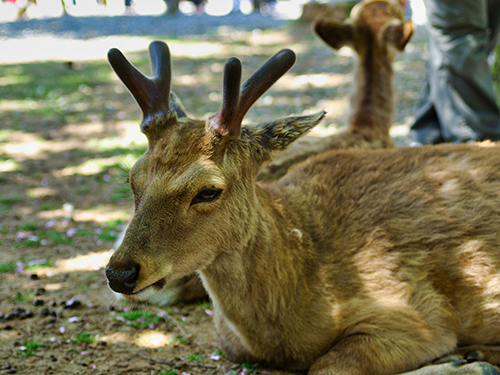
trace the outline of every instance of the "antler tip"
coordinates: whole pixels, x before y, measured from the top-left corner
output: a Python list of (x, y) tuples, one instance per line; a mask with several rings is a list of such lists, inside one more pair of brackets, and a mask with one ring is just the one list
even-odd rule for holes
[(164, 52), (169, 53), (169, 49), (167, 44), (165, 42), (156, 40), (156, 41), (151, 42), (149, 46), (149, 51), (152, 52), (156, 51), (159, 52), (163, 51)]
[(107, 55), (109, 61), (112, 63), (112, 62), (123, 57), (123, 55), (120, 50), (119, 50), (116, 48), (110, 48)]
[(290, 68), (295, 64), (296, 60), (296, 55), (293, 50), (288, 49), (284, 49), (280, 51), (275, 55), (276, 59), (281, 61)]

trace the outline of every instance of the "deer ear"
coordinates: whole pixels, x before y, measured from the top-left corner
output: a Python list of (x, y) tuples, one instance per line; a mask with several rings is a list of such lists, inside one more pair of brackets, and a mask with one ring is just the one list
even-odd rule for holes
[(352, 24), (349, 22), (340, 23), (336, 21), (325, 19), (320, 19), (314, 23), (313, 28), (317, 35), (324, 41), (333, 48), (337, 50), (346, 45), (353, 45), (353, 40), (354, 32)]
[(391, 45), (400, 51), (403, 51), (406, 45), (410, 39), (413, 33), (414, 25), (412, 21), (408, 20), (401, 23), (397, 25), (391, 25), (387, 26), (383, 33), (383, 37), (387, 44)]
[(272, 151), (277, 151), (286, 149), (291, 143), (306, 133), (315, 126), (322, 120), (326, 113), (324, 110), (315, 114), (306, 116), (292, 116), (276, 120), (259, 127), (259, 131), (253, 135), (260, 139), (256, 144), (265, 149)]
[(186, 118), (187, 116), (186, 112), (179, 98), (172, 92), (170, 93), (169, 102), (169, 107), (170, 109), (175, 111), (177, 115), (177, 118)]

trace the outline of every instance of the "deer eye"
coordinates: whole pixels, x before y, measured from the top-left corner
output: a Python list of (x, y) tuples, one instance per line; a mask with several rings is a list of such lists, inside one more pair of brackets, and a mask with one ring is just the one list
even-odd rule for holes
[(219, 198), (222, 192), (222, 189), (204, 189), (197, 194), (193, 200), (192, 199), (191, 205), (198, 204), (196, 203), (210, 202), (214, 201)]

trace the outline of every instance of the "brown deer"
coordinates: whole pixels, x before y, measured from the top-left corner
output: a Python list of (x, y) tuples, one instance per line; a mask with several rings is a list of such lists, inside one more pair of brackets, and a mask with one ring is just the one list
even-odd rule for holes
[(168, 283), (198, 271), (213, 302), (215, 321), (224, 353), (233, 361), (253, 361), (284, 369), (309, 370), (309, 374), (392, 374), (410, 371), (450, 353), (459, 353), (467, 359), (456, 363), (420, 368), (411, 374), (494, 374), (496, 370), (484, 362), (466, 363), (479, 358), (499, 365), (500, 361), (500, 289), (500, 148), (494, 144), (447, 145), (375, 150), (330, 151), (310, 158), (291, 169), (283, 178), (271, 183), (255, 182), (262, 164), (318, 123), (324, 114), (293, 116), (257, 125), (242, 125), (242, 120), (251, 105), (295, 62), (294, 53), (288, 49), (277, 53), (240, 87), (241, 63), (233, 57), (225, 66), (222, 108), (206, 122), (179, 116), (169, 104), (171, 73), (168, 46), (156, 41), (150, 46), (154, 78), (145, 78), (115, 48), (109, 52), (110, 63), (136, 99), (144, 114), (141, 127), (150, 145), (129, 173), (135, 201), (135, 213), (123, 242), (105, 269), (110, 288), (133, 302), (152, 298)]
[(333, 18), (325, 18), (317, 20), (314, 24), (314, 30), (320, 38), (333, 48), (337, 50), (344, 46), (350, 46), (358, 56), (358, 61), (356, 77), (356, 94), (353, 98), (349, 130), (352, 135), (348, 142), (356, 147), (359, 143), (365, 148), (374, 148), (387, 147), (393, 145), (389, 135), (389, 129), (392, 124), (392, 118), (394, 110), (393, 63), (397, 51), (403, 51), (413, 32), (414, 26), (411, 20), (404, 20), (404, 11), (399, 0), (369, 0), (358, 3), (352, 10), (350, 16), (345, 22), (339, 22)]
[[(315, 22), (316, 31), (328, 44), (337, 49), (344, 45), (352, 47), (359, 56), (356, 78), (356, 88), (353, 98), (353, 108), (349, 125), (347, 130), (326, 138), (312, 137), (305, 137), (296, 142), (273, 159), (270, 165), (264, 167), (256, 179), (271, 181), (283, 176), (291, 166), (313, 155), (327, 150), (352, 148), (367, 149), (389, 147), (393, 146), (389, 133), (394, 109), (393, 76), (392, 64), (397, 51), (402, 51), (410, 38), (413, 30), (412, 21), (404, 21), (402, 8), (400, 4), (391, 0), (370, 1), (359, 2), (353, 9), (350, 18), (342, 22), (336, 20), (335, 16)], [(189, 275), (162, 288), (161, 292), (151, 299), (150, 303), (162, 305), (180, 302), (190, 302), (206, 298), (207, 295), (197, 275)], [(169, 106), (176, 109), (178, 117), (187, 117), (186, 112), (179, 100), (172, 93)], [(121, 239), (115, 244), (115, 250), (121, 243)]]
[(399, 0), (366, 0), (358, 3), (352, 10), (349, 18), (341, 22), (333, 15), (328, 14), (314, 22), (313, 27), (316, 34), (330, 46), (337, 50), (344, 46), (352, 48), (358, 57), (355, 72), (355, 88), (351, 104), (351, 113), (347, 130), (335, 134), (326, 138), (304, 137), (278, 156), (272, 163), (261, 171), (259, 178), (263, 180), (273, 180), (284, 175), (291, 166), (313, 155), (333, 149), (376, 149), (394, 146), (389, 131), (393, 121), (394, 105), (393, 72), (393, 63), (397, 52), (402, 52), (413, 34), (414, 24), (409, 20), (404, 20), (404, 11)]

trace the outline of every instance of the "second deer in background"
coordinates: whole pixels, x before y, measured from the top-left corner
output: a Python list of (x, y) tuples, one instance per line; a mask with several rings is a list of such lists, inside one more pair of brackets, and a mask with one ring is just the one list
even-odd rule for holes
[(395, 109), (393, 81), (394, 75), (393, 65), (397, 52), (403, 52), (413, 33), (414, 25), (412, 21), (404, 19), (404, 12), (399, 0), (367, 0), (359, 3), (352, 9), (350, 17), (340, 22), (336, 17), (330, 16), (316, 20), (313, 26), (315, 33), (330, 46), (337, 50), (345, 46), (353, 49), (358, 57), (355, 72), (355, 87), (351, 103), (351, 113), (349, 123), (346, 130), (324, 138), (307, 136), (297, 141), (282, 153), (277, 155), (270, 166), (264, 168), (259, 176), (261, 180), (274, 180), (284, 175), (291, 166), (313, 155), (330, 150), (339, 149), (376, 149), (394, 146), (389, 133)]

